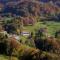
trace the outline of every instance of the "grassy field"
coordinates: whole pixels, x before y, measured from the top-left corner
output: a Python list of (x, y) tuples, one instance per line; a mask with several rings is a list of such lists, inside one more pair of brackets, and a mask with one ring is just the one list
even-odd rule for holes
[[(60, 30), (60, 22), (48, 21), (44, 21), (46, 22), (37, 22), (32, 26), (26, 26), (24, 27), (27, 31), (35, 33), (33, 34), (35, 35), (36, 30), (39, 30), (37, 29), (47, 27), (48, 35), (55, 36), (55, 32), (59, 30)], [(27, 37), (25, 36), (20, 36), (21, 39), (23, 43), (27, 40)]]
[(33, 32), (37, 29), (41, 28), (42, 27), (47, 27), (48, 32), (51, 34), (53, 34), (55, 31), (60, 30), (60, 22), (48, 21), (46, 21), (44, 25), (44, 22), (38, 22), (34, 24), (36, 25), (32, 26), (26, 26), (25, 28), (31, 32)]
[[(40, 28), (48, 27), (47, 28), (48, 34), (54, 36), (56, 31), (60, 30), (60, 22), (48, 21), (44, 21), (46, 22), (38, 22), (33, 25), (35, 26), (25, 26), (24, 29), (25, 27), (27, 31), (28, 30), (29, 32), (33, 32), (36, 33), (34, 32)], [(26, 40), (26, 36), (25, 38), (23, 35), (22, 40)]]

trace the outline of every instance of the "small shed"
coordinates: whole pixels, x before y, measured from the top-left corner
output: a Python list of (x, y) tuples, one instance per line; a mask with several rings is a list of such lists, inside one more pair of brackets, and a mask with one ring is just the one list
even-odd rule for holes
[(24, 29), (21, 33), (21, 35), (25, 36), (29, 36), (30, 34), (30, 32), (28, 30)]

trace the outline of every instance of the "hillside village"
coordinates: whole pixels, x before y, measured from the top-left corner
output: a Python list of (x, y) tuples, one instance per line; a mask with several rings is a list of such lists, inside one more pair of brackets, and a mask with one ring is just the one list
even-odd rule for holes
[(6, 0), (1, 0), (0, 3), (0, 60), (2, 59), (3, 60), (60, 60), (60, 1), (58, 0), (57, 1), (53, 0), (48, 0), (50, 1), (44, 0), (44, 2), (40, 0), (8, 0), (10, 1)]

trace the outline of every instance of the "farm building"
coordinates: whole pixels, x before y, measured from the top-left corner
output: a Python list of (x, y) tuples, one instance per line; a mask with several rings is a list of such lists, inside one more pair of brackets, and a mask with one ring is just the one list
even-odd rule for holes
[(23, 17), (22, 20), (24, 26), (30, 25), (34, 25), (35, 21), (33, 17)]

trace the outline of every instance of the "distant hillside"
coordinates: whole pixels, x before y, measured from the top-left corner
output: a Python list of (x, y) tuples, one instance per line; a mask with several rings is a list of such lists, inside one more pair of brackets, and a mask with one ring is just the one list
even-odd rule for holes
[[(0, 0), (0, 7), (3, 8), (0, 11), (1, 14), (5, 14), (5, 13), (12, 13), (12, 14), (21, 15), (21, 16), (27, 15), (27, 16), (32, 14), (33, 15), (37, 16), (37, 15), (39, 16), (42, 15), (42, 16), (46, 16), (46, 13), (47, 15), (57, 15), (58, 13), (60, 13), (60, 3), (59, 3), (60, 1), (57, 0), (57, 1), (56, 0)], [(44, 3), (44, 2), (47, 2), (47, 3)], [(2, 4), (3, 6), (1, 7)], [(54, 3), (53, 1), (55, 1)], [(48, 1), (48, 2), (47, 1)], [(1, 2), (2, 2), (2, 3)]]

